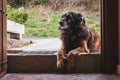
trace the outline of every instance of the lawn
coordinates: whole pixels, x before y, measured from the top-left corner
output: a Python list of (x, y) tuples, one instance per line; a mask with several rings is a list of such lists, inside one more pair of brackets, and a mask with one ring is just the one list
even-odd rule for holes
[(62, 14), (58, 11), (53, 11), (51, 10), (49, 11), (45, 8), (41, 6), (42, 7), (38, 6), (33, 7), (35, 8), (26, 9), (29, 14), (29, 16), (28, 20), (25, 24), (26, 27), (25, 36), (31, 36), (46, 37), (56, 37), (60, 35), (60, 33), (58, 29), (59, 25), (59, 23), (58, 25), (61, 15)]
[(29, 13), (28, 14), (28, 18), (27, 22), (24, 23), (25, 27), (25, 32), (24, 37), (56, 37), (60, 36), (60, 31), (58, 30), (59, 24), (60, 19), (63, 12), (69, 11), (73, 11), (82, 13), (85, 16), (87, 25), (88, 25), (93, 28), (98, 32), (100, 33), (100, 12), (98, 11), (92, 11), (86, 10), (80, 7), (65, 8), (58, 10), (54, 10), (50, 9), (50, 7), (42, 5), (34, 5), (36, 6), (29, 7), (25, 7), (25, 12)]

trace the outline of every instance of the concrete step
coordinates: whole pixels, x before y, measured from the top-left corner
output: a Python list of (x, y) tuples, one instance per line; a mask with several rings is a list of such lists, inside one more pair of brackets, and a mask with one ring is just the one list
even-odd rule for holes
[[(32, 54), (30, 55), (8, 55), (8, 73), (55, 73), (57, 72), (56, 65), (56, 55), (54, 54), (35, 54), (37, 55)], [(75, 61), (75, 72), (78, 73), (100, 73), (101, 71), (101, 56), (100, 52), (96, 52), (96, 53), (87, 54), (83, 54), (78, 56), (76, 56)]]

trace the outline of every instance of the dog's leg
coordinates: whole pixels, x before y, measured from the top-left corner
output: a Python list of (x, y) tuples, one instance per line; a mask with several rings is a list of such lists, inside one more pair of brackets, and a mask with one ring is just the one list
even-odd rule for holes
[(79, 47), (79, 48), (72, 50), (68, 53), (67, 58), (67, 71), (69, 72), (73, 71), (74, 65), (75, 55), (79, 54), (81, 52), (85, 51), (83, 48)]
[(90, 47), (91, 52), (96, 52), (94, 51), (100, 50), (101, 46), (101, 41), (100, 36), (96, 31), (93, 36), (94, 40), (93, 41), (91, 49)]
[(74, 50), (72, 51), (70, 51), (67, 56), (67, 71), (70, 72), (74, 70), (73, 67), (74, 69), (74, 65), (75, 55), (78, 53), (74, 52)]
[(87, 54), (86, 51), (86, 49), (84, 48), (78, 47), (80, 48), (77, 48), (73, 50), (70, 51), (67, 56), (67, 70), (68, 72), (72, 72), (74, 68), (75, 56), (75, 55), (79, 55), (83, 53), (86, 54)]
[(63, 51), (61, 49), (59, 52), (58, 50), (57, 57), (57, 69), (59, 72), (64, 71), (66, 66), (65, 65), (65, 61), (67, 61), (65, 56), (64, 55)]
[(90, 52), (87, 46), (87, 40), (83, 40), (83, 48), (84, 48), (86, 53), (89, 53)]

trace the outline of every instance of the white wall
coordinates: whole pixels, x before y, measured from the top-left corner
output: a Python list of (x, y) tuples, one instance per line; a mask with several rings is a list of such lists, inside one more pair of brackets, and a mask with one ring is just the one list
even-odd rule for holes
[(10, 20), (7, 20), (7, 32), (17, 33), (24, 34), (24, 25), (22, 24), (20, 24)]

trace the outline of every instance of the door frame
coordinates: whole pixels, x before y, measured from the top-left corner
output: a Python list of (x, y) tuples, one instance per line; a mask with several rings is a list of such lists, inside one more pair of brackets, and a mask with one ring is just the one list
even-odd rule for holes
[[(119, 41), (118, 37), (119, 35), (118, 33), (120, 30), (118, 30), (118, 1), (120, 0), (101, 0), (101, 34), (102, 40), (101, 38), (102, 42), (101, 50), (102, 56), (101, 54), (102, 58), (102, 72), (107, 73), (116, 73), (117, 69), (119, 49)], [(1, 39), (0, 44), (1, 53), (0, 54), (2, 57), (2, 67), (3, 65), (2, 70), (5, 71), (6, 71), (7, 65), (6, 67), (7, 57), (7, 49), (6, 44), (7, 46), (6, 42), (7, 44), (6, 37), (7, 39), (6, 33), (7, 35), (6, 26), (6, 14), (4, 14), (6, 13), (2, 14), (2, 26), (0, 26), (0, 35)], [(1, 0), (3, 6), (2, 9), (3, 9), (5, 13), (6, 11), (6, 0)]]
[(102, 58), (102, 69), (103, 71), (101, 72), (108, 73), (116, 73), (117, 71), (118, 58), (119, 50), (119, 38), (118, 40), (119, 35), (118, 33), (120, 30), (118, 30), (119, 26), (118, 25), (119, 21), (118, 23), (118, 4), (119, 6), (118, 1), (120, 0), (101, 0), (101, 28), (102, 44), (101, 48)]
[(0, 42), (0, 71), (1, 69), (0, 73), (0, 77), (4, 75), (6, 73), (7, 67), (7, 46), (6, 42), (7, 44), (6, 37), (7, 39), (6, 34), (6, 21), (7, 23), (6, 18), (6, 0), (0, 0), (0, 10), (1, 8), (0, 15), (0, 39), (1, 37)]

